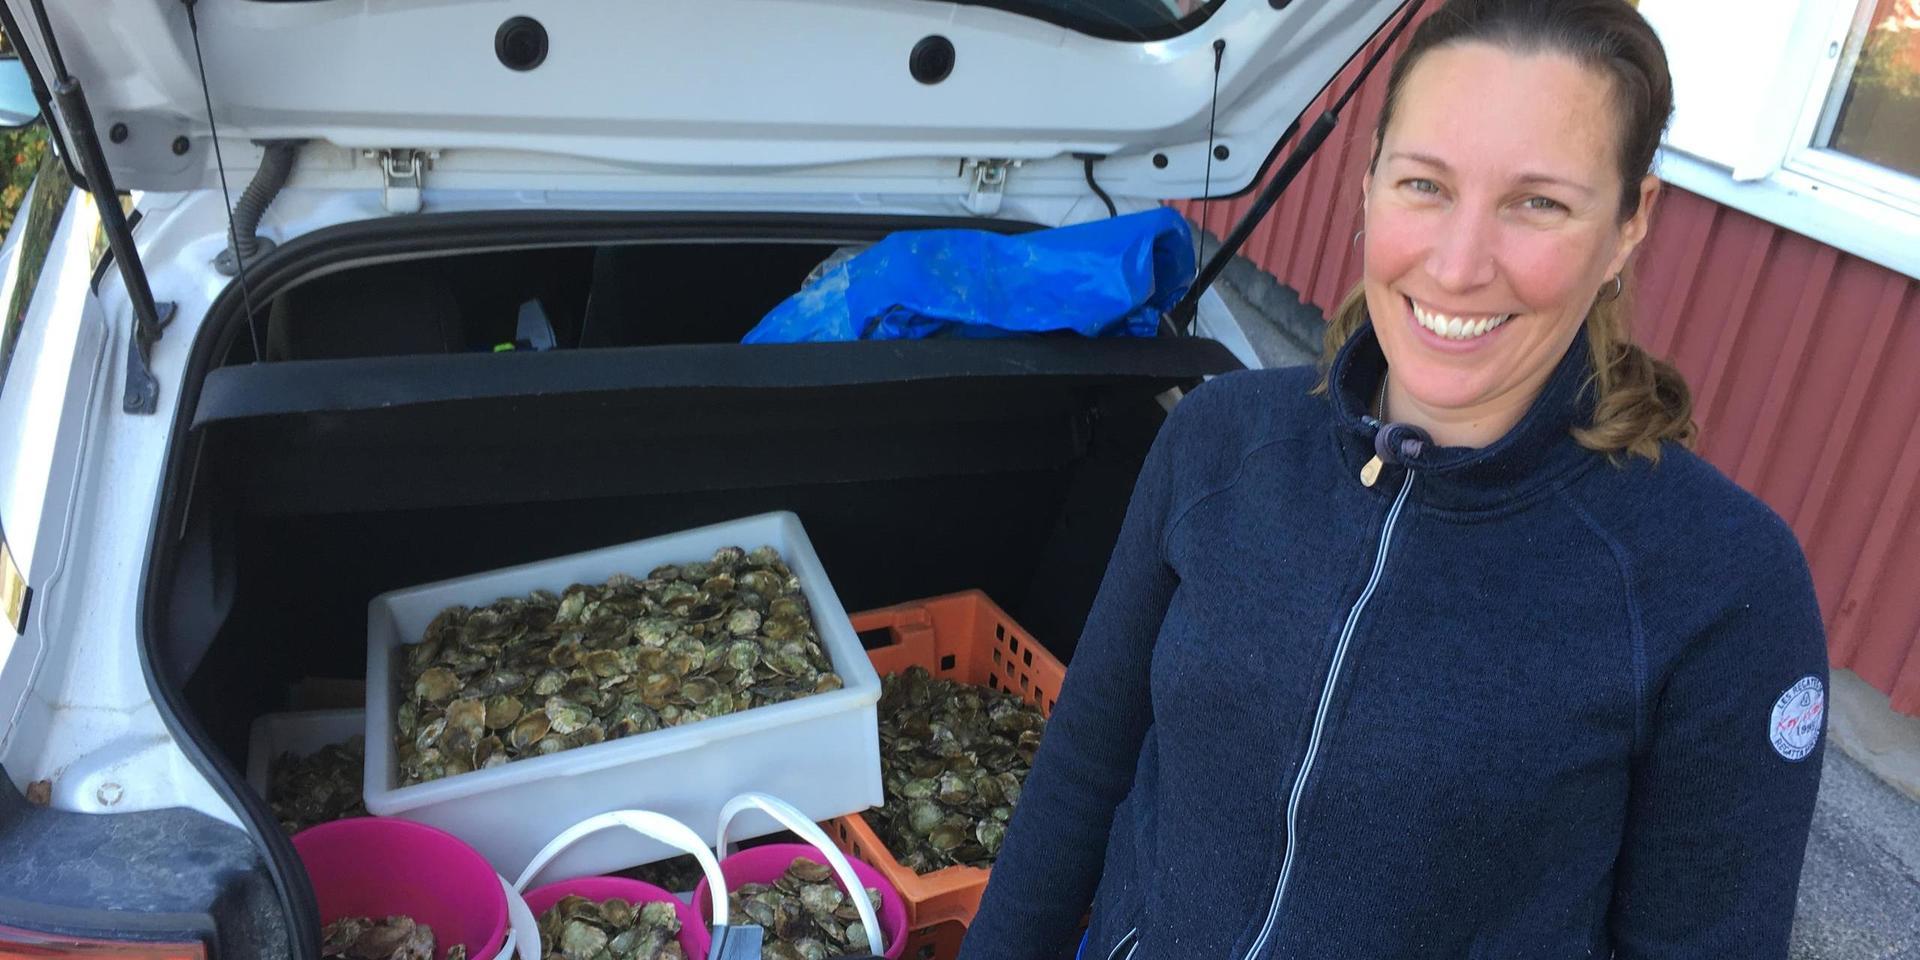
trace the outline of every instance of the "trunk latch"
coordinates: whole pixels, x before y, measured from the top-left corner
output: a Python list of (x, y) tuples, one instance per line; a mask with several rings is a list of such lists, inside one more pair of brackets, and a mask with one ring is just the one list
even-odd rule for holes
[(1021, 161), (1002, 159), (965, 159), (961, 165), (961, 176), (971, 176), (969, 191), (964, 203), (970, 212), (979, 216), (991, 216), (997, 213), (1001, 207), (1009, 169), (1020, 165)]
[(438, 153), (414, 149), (388, 149), (368, 152), (368, 156), (378, 156), (381, 165), (383, 180), (383, 206), (390, 213), (415, 213), (421, 209), (425, 173)]

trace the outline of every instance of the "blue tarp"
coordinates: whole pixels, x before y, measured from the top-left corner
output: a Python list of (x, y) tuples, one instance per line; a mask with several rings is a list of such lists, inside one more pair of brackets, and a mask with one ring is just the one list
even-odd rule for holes
[(1090, 337), (1155, 336), (1160, 319), (1189, 289), (1197, 272), (1191, 232), (1181, 214), (1165, 207), (1110, 219), (1010, 236), (969, 229), (897, 232), (832, 268), (774, 309), (743, 339), (743, 344), (923, 338), (937, 336), (988, 338), (1066, 331)]

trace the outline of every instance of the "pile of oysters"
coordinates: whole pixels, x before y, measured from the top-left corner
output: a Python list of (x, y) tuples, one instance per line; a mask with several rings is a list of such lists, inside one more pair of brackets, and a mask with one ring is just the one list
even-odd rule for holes
[(884, 805), (862, 815), (900, 864), (922, 874), (952, 866), (990, 867), (996, 856), (1041, 738), (1045, 720), (1037, 709), (1010, 693), (933, 677), (917, 665), (903, 673), (884, 676), (878, 710)]
[[(855, 905), (836, 882), (831, 866), (803, 857), (796, 857), (781, 877), (770, 884), (742, 884), (728, 894), (732, 923), (753, 923), (763, 928), (761, 960), (820, 960), (869, 953), (869, 938)], [(867, 886), (863, 890), (878, 917), (882, 902), (879, 891)]]
[(348, 817), (369, 815), (363, 799), (364, 740), (355, 734), (344, 743), (328, 745), (305, 758), (286, 752), (273, 760), (270, 769), (270, 805), (283, 830), (290, 835), (308, 827)]
[(323, 931), (322, 957), (349, 960), (466, 960), (466, 948), (462, 943), (449, 947), (444, 957), (437, 957), (434, 933), (430, 927), (403, 915), (394, 915), (378, 921), (368, 917), (342, 917), (326, 925)]
[(688, 960), (678, 940), (682, 925), (672, 905), (661, 901), (637, 904), (618, 898), (597, 900), (569, 894), (539, 916), (538, 923), (544, 960)]
[(798, 579), (775, 549), (726, 546), (704, 561), (658, 566), (641, 579), (619, 574), (601, 585), (572, 585), (558, 596), (543, 590), (476, 608), (450, 607), (434, 618), (420, 642), (405, 648), (395, 742), (403, 786), (838, 689), (844, 684), (825, 653)]

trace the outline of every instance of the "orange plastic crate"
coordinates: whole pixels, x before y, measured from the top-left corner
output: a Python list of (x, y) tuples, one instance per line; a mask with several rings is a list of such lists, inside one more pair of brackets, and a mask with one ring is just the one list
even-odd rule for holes
[[(981, 591), (974, 590), (854, 614), (850, 617), (857, 632), (888, 629), (894, 642), (867, 652), (878, 674), (898, 674), (917, 664), (939, 678), (1013, 692), (1049, 716), (1064, 679), (1065, 667)], [(908, 907), (910, 929), (921, 930), (948, 921), (969, 922), (976, 912), (990, 873), (986, 868), (950, 867), (921, 876), (898, 862), (859, 813), (828, 821), (828, 834), (845, 851), (878, 868), (901, 893)]]

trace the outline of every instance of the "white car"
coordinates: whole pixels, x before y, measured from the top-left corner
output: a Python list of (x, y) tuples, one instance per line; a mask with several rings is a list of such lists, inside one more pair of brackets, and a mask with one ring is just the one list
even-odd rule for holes
[(50, 957), (317, 957), (319, 920), (307, 879), (269, 809), (241, 777), (250, 723), (364, 675), (366, 602), (381, 591), (780, 508), (798, 512), (849, 610), (979, 586), (1064, 657), (1071, 653), (1168, 389), (1254, 361), (1216, 296), (1200, 299), (1194, 334), (1142, 339), (939, 340), (740, 346), (740, 337), (835, 250), (906, 229), (955, 226), (1009, 232), (1102, 219), (1179, 198), (1242, 192), (1287, 154), (1281, 136), (1399, 5), (1399, 0), (770, 0), (499, 2), (495, 0), (5, 0), (5, 28), (26, 59), (6, 66), (38, 96), (14, 120), (47, 110), (63, 158), (86, 193), (39, 184), (6, 241), (0, 302), (23, 310), (0, 390), (0, 737), (0, 953), (34, 942)]

